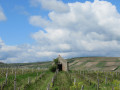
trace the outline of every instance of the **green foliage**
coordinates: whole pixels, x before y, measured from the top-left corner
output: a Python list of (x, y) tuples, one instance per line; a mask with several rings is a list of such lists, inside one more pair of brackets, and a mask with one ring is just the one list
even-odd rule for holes
[[(120, 90), (120, 77), (119, 79), (120, 72), (109, 71), (105, 72), (101, 71), (92, 71), (84, 70), (79, 71), (75, 70), (70, 70), (72, 71), (66, 72), (62, 71), (57, 73), (57, 75), (54, 80), (54, 85), (51, 81), (52, 77), (56, 74), (49, 71), (44, 71), (36, 69), (32, 70), (33, 69), (24, 69), (24, 73), (22, 73), (22, 69), (9, 69), (4, 68), (0, 68), (0, 81), (1, 85), (0, 86), (4, 84), (6, 76), (6, 72), (8, 71), (7, 85), (4, 86), (4, 90), (13, 90), (14, 88), (14, 87), (15, 71), (16, 70), (16, 88), (20, 87), (20, 90), (44, 90), (48, 87), (48, 83), (50, 85), (50, 89), (53, 90), (81, 90), (81, 89), (84, 85), (84, 90), (97, 90), (98, 83), (98, 78), (99, 80), (99, 88), (98, 90), (112, 90), (110, 89), (114, 88), (114, 90)], [(56, 65), (53, 65), (52, 68), (54, 67), (54, 70), (56, 70)], [(29, 76), (30, 84), (28, 84), (28, 83), (28, 78)], [(12, 70), (14, 71), (14, 73), (12, 73)], [(107, 80), (106, 78), (107, 76)], [(74, 81), (75, 79), (75, 83)]]
[[(24, 70), (23, 74), (21, 69), (16, 69), (16, 80), (17, 84), (16, 87), (18, 87), (22, 90), (24, 90), (24, 86), (25, 88), (27, 84), (28, 86), (28, 77), (29, 77), (31, 82), (36, 81), (36, 79), (37, 73), (39, 77), (42, 72), (42, 70), (36, 70), (32, 71), (32, 69), (24, 69)], [(4, 72), (2, 72), (2, 76), (0, 76), (1, 77), (3, 78), (0, 78), (1, 79), (0, 82), (2, 84), (6, 81), (4, 80), (5, 81), (1, 80), (6, 77), (5, 74), (8, 70), (9, 75), (8, 73), (8, 75), (7, 82), (8, 80), (7, 85), (4, 86), (4, 90), (13, 90), (14, 88), (14, 83), (13, 83), (15, 78), (15, 69), (6, 69), (2, 68), (3, 71), (4, 69)], [(13, 70), (14, 73), (12, 73), (12, 70)], [(1, 68), (0, 71), (1, 72)]]
[(70, 63), (74, 62), (74, 59), (68, 59), (66, 60)]
[(102, 61), (100, 62), (95, 66), (102, 68), (105, 66), (106, 62)]
[(57, 86), (55, 89), (55, 90), (59, 90)]
[(49, 71), (46, 71), (44, 75), (43, 74), (42, 78), (38, 78), (38, 80), (37, 81), (32, 83), (25, 88), (24, 90), (46, 90), (46, 89), (48, 85), (48, 83), (52, 82), (51, 81), (51, 79), (53, 76), (55, 74)]
[(54, 59), (55, 66), (56, 65), (58, 64), (58, 58)]
[(53, 90), (64, 90), (62, 89), (67, 90), (71, 90), (68, 88), (72, 85), (71, 78), (70, 78), (68, 73), (63, 71), (62, 71), (58, 73), (54, 83), (54, 85), (52, 89)]
[(82, 88), (80, 87), (85, 83), (81, 82), (79, 82), (77, 83), (74, 85), (74, 82), (71, 87), (70, 85), (70, 89), (73, 90), (78, 88)]
[(51, 72), (55, 72), (57, 67), (58, 66), (54, 65), (49, 68), (49, 69)]
[(37, 67), (44, 68), (49, 68), (51, 66), (52, 62), (51, 61), (47, 61), (45, 62), (41, 62), (27, 63), (11, 63), (9, 64), (0, 62), (0, 68), (22, 68), (20, 67), (25, 68), (23, 67), (28, 68), (39, 68)]
[(54, 62), (54, 66), (53, 64), (50, 68), (49, 66), (49, 70), (52, 72), (55, 72), (57, 67), (58, 62), (58, 58), (57, 58), (53, 60)]

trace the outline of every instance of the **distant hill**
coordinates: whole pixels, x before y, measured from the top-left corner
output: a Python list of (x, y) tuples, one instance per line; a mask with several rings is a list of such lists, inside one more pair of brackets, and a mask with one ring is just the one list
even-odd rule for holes
[[(107, 70), (120, 71), (120, 57), (78, 57), (74, 58), (66, 59), (69, 63), (69, 68), (72, 70), (76, 70), (74, 69), (81, 70)], [(53, 62), (51, 61), (47, 61), (49, 62), (43, 62), (27, 63), (15, 63), (7, 64), (0, 62), (0, 67), (11, 67), (15, 68), (13, 67), (17, 68), (15, 67), (20, 68), (46, 68), (46, 69), (50, 67), (51, 66)]]
[(0, 67), (4, 67), (15, 68), (49, 68), (52, 64), (52, 62), (50, 61), (46, 62), (42, 62), (28, 63), (17, 63), (3, 64), (1, 62)]
[(68, 60), (70, 69), (78, 69), (76, 70), (80, 69), (95, 70), (115, 70), (120, 71), (120, 57), (79, 57), (75, 58), (67, 59)]

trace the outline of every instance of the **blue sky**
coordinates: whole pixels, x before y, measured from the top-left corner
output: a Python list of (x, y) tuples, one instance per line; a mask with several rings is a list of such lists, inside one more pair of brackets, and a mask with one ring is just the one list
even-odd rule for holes
[(38, 7), (34, 7), (30, 5), (30, 0), (21, 0), (15, 1), (17, 0), (12, 0), (9, 2), (8, 0), (4, 1), (6, 0), (1, 0), (0, 3), (0, 4), (2, 7), (7, 18), (7, 20), (3, 22), (0, 22), (0, 35), (4, 41), (7, 45), (14, 45), (27, 43), (31, 43), (34, 41), (31, 38), (31, 34), (37, 31), (40, 27), (35, 27), (29, 24), (29, 17), (32, 15), (39, 15), (39, 14), (43, 16), (46, 16), (46, 12), (47, 14), (48, 12), (43, 10), (43, 9)]
[[(44, 9), (40, 6), (37, 6), (35, 7), (30, 4), (30, 0), (10, 0), (12, 1), (6, 0), (0, 0), (0, 4), (2, 7), (5, 14), (7, 18), (7, 20), (3, 22), (0, 22), (0, 36), (4, 42), (8, 45), (15, 45), (27, 43), (32, 43), (35, 41), (31, 38), (31, 34), (39, 30), (39, 29), (43, 29), (40, 27), (36, 27), (29, 24), (29, 17), (33, 15), (41, 15), (43, 17), (47, 18), (48, 15), (47, 15), (49, 11)], [(114, 5), (116, 5), (118, 11), (120, 12), (120, 0), (105, 0), (110, 2)], [(73, 2), (72, 3), (77, 1), (78, 2), (83, 2), (88, 1), (92, 2), (95, 0), (63, 0), (63, 2), (68, 3), (69, 1), (69, 3)]]
[[(119, 29), (120, 13), (120, 0), (65, 0), (45, 0), (32, 0), (0, 0), (0, 7), (2, 10), (0, 9), (0, 13), (5, 14), (0, 16), (0, 55), (1, 53), (0, 58), (1, 61), (10, 62), (30, 62), (39, 61), (50, 60), (55, 57), (59, 54), (64, 55), (62, 56), (66, 58), (78, 56), (119, 56), (119, 53), (116, 53), (116, 51), (119, 52), (120, 43), (119, 39), (120, 37), (118, 27)], [(21, 58), (17, 55), (19, 55), (24, 58)], [(87, 4), (86, 1), (90, 1)], [(89, 52), (94, 52), (90, 54)], [(89, 24), (89, 23), (93, 23), (94, 24)], [(116, 9), (114, 7), (115, 5)]]

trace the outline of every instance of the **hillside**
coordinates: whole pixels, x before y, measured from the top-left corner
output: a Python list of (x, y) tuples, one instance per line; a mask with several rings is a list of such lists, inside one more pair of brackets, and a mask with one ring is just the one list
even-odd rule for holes
[[(66, 72), (64, 71), (60, 71), (60, 73), (57, 69), (56, 72), (52, 72), (49, 70), (45, 70), (54, 63), (52, 62), (43, 62), (29, 63), (25, 63), (7, 64), (1, 64), (0, 66), (3, 65), (5, 66), (3, 67), (21, 67), (17, 69), (15, 68), (0, 68), (0, 81), (1, 85), (0, 86), (0, 90), (14, 90), (12, 89), (18, 90), (16, 89), (23, 90), (65, 90), (112, 90), (110, 89), (116, 90), (120, 90), (120, 81), (119, 77), (120, 73), (119, 70), (120, 62), (120, 58), (114, 57), (81, 57), (79, 58), (75, 58), (67, 59), (68, 63), (69, 61), (70, 71)], [(41, 69), (35, 69), (37, 68), (43, 68)], [(31, 69), (26, 69), (28, 68), (33, 68)], [(107, 71), (102, 71), (104, 70), (109, 70)]]
[[(111, 70), (120, 71), (120, 57), (79, 57), (75, 58), (66, 59), (69, 63), (69, 69), (72, 70), (76, 70), (74, 69), (79, 70)], [(0, 67), (11, 67), (15, 68), (13, 67), (24, 68), (40, 68), (47, 69), (51, 66), (53, 62), (51, 61), (47, 62), (43, 62), (27, 63), (18, 63), (8, 64), (2, 63), (1, 62)]]
[(28, 63), (17, 63), (5, 64), (6, 63), (2, 64), (4, 63), (0, 64), (0, 68), (4, 67), (15, 68), (41, 68), (45, 69), (49, 68), (52, 64), (52, 62), (50, 61), (46, 62), (42, 62)]
[(83, 69), (82, 70), (84, 69), (91, 70), (115, 70), (120, 71), (120, 67), (119, 69), (120, 65), (120, 57), (79, 57), (81, 58), (76, 58), (66, 59), (68, 60), (70, 69), (78, 69), (76, 70), (81, 69), (79, 70)]

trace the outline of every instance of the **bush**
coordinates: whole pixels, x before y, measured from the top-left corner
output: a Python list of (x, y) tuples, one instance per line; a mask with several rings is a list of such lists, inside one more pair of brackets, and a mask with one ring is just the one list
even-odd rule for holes
[(54, 59), (55, 66), (56, 65), (58, 64), (58, 58)]
[(49, 69), (51, 72), (55, 72), (57, 67), (58, 66), (54, 65), (49, 68)]

